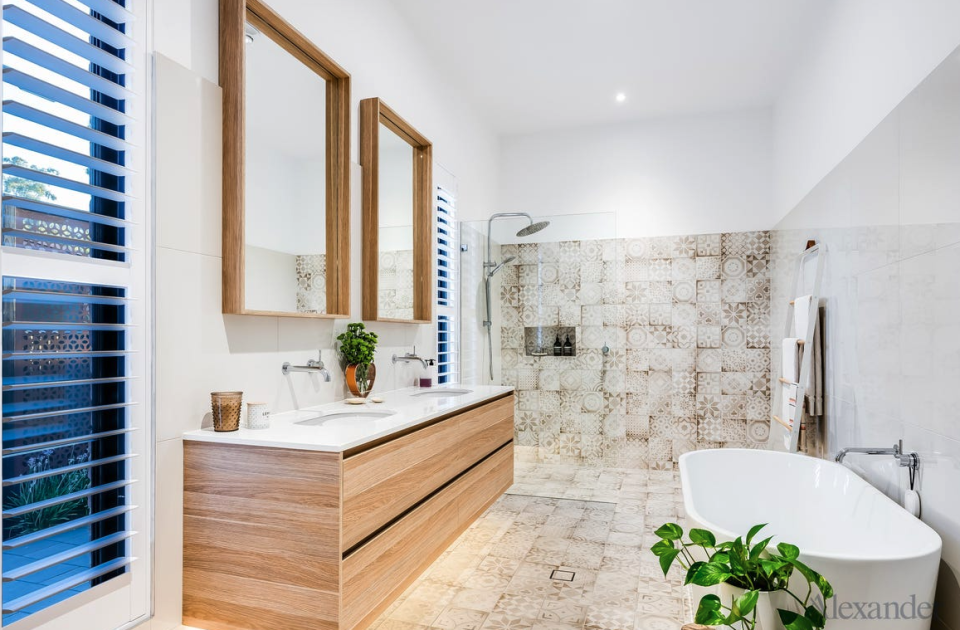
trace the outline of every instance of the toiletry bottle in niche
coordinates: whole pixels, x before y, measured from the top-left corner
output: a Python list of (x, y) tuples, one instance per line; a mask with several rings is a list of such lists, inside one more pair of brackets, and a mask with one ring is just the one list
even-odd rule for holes
[(565, 342), (563, 346), (563, 356), (573, 356), (573, 347), (568, 334), (567, 334)]
[(556, 338), (555, 342), (553, 346), (553, 356), (561, 356), (563, 348), (560, 340), (559, 333)]

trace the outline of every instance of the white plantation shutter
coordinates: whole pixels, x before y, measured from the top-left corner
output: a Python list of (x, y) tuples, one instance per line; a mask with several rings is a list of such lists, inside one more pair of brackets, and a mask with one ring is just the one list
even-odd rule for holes
[(453, 194), (441, 187), (437, 187), (436, 194), (437, 211), (436, 215), (437, 257), (437, 328), (438, 384), (460, 382), (460, 250), (459, 227), (456, 216), (456, 201)]
[(2, 425), (3, 493), (2, 580), (3, 626), (54, 628), (118, 628), (149, 615), (151, 457), (148, 445), (151, 411), (151, 291), (146, 189), (146, 0), (9, 0), (3, 5), (2, 200)]

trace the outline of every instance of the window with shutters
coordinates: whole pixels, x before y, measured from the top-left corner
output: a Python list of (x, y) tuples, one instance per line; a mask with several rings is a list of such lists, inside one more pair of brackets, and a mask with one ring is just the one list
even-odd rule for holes
[(460, 321), (459, 312), (460, 260), (459, 227), (456, 217), (456, 201), (452, 193), (438, 186), (436, 200), (437, 204), (436, 223), (437, 251), (437, 332), (438, 384), (460, 382)]
[(52, 620), (78, 620), (57, 627), (117, 628), (149, 614), (150, 465), (147, 441), (150, 431), (150, 264), (145, 184), (146, 15), (144, 0), (8, 0), (3, 4), (2, 201), (2, 441), (2, 626), (41, 627)]

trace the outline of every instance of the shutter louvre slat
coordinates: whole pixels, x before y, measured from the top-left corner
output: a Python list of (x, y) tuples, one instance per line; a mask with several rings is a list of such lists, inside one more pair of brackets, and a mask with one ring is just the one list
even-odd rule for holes
[(131, 74), (134, 68), (122, 59), (75, 36), (15, 5), (4, 5), (3, 10), (3, 19), (29, 32), (95, 64), (116, 74)]
[(90, 295), (50, 291), (38, 291), (26, 289), (4, 289), (1, 294), (23, 302), (36, 303), (78, 303), (104, 305), (121, 306), (129, 302), (129, 298), (110, 296)]
[(77, 358), (104, 358), (128, 356), (136, 353), (132, 351), (67, 351), (63, 352), (47, 352), (43, 353), (31, 352), (16, 352), (3, 354), (2, 360), (41, 360), (54, 359)]
[[(3, 456), (43, 450), (85, 442), (95, 441), (94, 440), (126, 434), (136, 430), (133, 428), (124, 428), (115, 430), (56, 440), (41, 443), (15, 447), (4, 448), (2, 451)], [(72, 413), (78, 413), (83, 410), (73, 410)], [(8, 419), (4, 419), (5, 424)]]
[(45, 214), (58, 218), (88, 222), (119, 228), (124, 228), (132, 226), (132, 222), (87, 211), (79, 210), (38, 201), (9, 196), (4, 196), (3, 201), (4, 209), (18, 209), (30, 212)]
[(137, 456), (133, 454), (125, 454), (81, 463), (27, 475), (7, 479), (2, 482), (5, 487), (12, 486), (31, 481), (61, 474), (77, 471), (128, 460)]
[(113, 0), (82, 0), (84, 4), (113, 22), (118, 23), (126, 23), (133, 22), (135, 18), (134, 14)]
[(129, 124), (133, 121), (129, 116), (117, 110), (94, 101), (30, 75), (20, 70), (12, 68), (3, 69), (4, 82), (45, 99), (57, 102), (94, 117), (119, 126), (124, 126)]
[[(23, 414), (12, 416), (4, 416), (2, 420), (4, 424), (29, 420), (34, 420), (83, 413), (90, 413), (122, 409), (132, 406), (136, 403), (116, 403), (112, 404), (66, 409), (29, 414)], [(41, 445), (53, 445), (57, 446), (102, 437), (113, 434), (113, 431), (83, 436), (87, 439), (75, 438), (67, 438), (56, 443), (48, 442)], [(12, 447), (3, 449), (3, 454), (33, 450), (39, 450), (32, 445), (26, 447)], [(127, 429), (118, 431), (124, 433)]]
[(121, 480), (100, 485), (84, 490), (62, 495), (27, 505), (3, 510), (2, 514), (4, 519), (15, 517), (34, 511), (89, 497), (106, 492), (126, 487), (136, 482), (136, 480), (130, 479)]
[(2, 169), (4, 173), (32, 181), (60, 187), (101, 198), (119, 202), (129, 201), (130, 197), (126, 194), (92, 185), (23, 167), (9, 164), (5, 164)]
[(59, 535), (72, 530), (94, 524), (101, 521), (121, 516), (137, 508), (135, 505), (124, 505), (92, 514), (86, 517), (70, 521), (29, 534), (6, 540), (2, 545), (3, 550), (17, 549), (48, 538)]
[(101, 132), (91, 128), (38, 109), (14, 100), (4, 100), (3, 105), (3, 112), (34, 123), (41, 125), (116, 151), (125, 151), (133, 146), (121, 138)]
[(127, 88), (105, 78), (81, 68), (15, 37), (5, 37), (3, 41), (3, 47), (5, 51), (94, 90), (119, 100), (123, 100), (134, 96)]
[(122, 531), (72, 548), (65, 551), (3, 573), (2, 579), (4, 583), (22, 579), (35, 573), (52, 567), (56, 565), (114, 544), (125, 541), (136, 533), (131, 531)]
[(3, 613), (8, 614), (18, 612), (42, 601), (87, 582), (117, 570), (121, 569), (134, 562), (137, 558), (127, 557), (122, 557), (64, 579), (51, 585), (37, 590), (30, 594), (3, 604)]
[(84, 31), (116, 49), (124, 49), (133, 45), (133, 40), (120, 31), (75, 7), (68, 4), (62, 0), (27, 0), (32, 4), (52, 15)]
[(122, 377), (115, 377), (57, 381), (38, 381), (25, 383), (5, 384), (2, 387), (2, 391), (19, 391), (31, 389), (35, 389), (59, 387), (80, 386), (105, 384), (120, 383), (133, 380), (136, 377), (127, 376)]
[(49, 243), (63, 245), (83, 249), (94, 249), (101, 251), (116, 253), (126, 253), (130, 251), (129, 248), (117, 246), (97, 241), (78, 239), (52, 234), (23, 230), (7, 229), (3, 229), (2, 234), (6, 237), (25, 239), (31, 241), (43, 241)]
[(51, 157), (69, 162), (98, 171), (121, 177), (131, 174), (132, 170), (122, 165), (95, 158), (89, 155), (76, 152), (23, 134), (12, 132), (2, 133), (3, 142), (15, 146)]

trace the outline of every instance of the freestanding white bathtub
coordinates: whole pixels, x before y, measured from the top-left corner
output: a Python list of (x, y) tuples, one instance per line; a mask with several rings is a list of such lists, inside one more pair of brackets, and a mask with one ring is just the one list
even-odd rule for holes
[(799, 455), (759, 450), (720, 449), (692, 452), (682, 455), (679, 462), (685, 506), (690, 526), (710, 529), (721, 539), (732, 539), (745, 534), (754, 524), (769, 523), (763, 534), (776, 536), (773, 542), (789, 542), (801, 548), (801, 559), (832, 583), (837, 596), (828, 601), (826, 630), (929, 630), (942, 541), (937, 533), (841, 464)]

